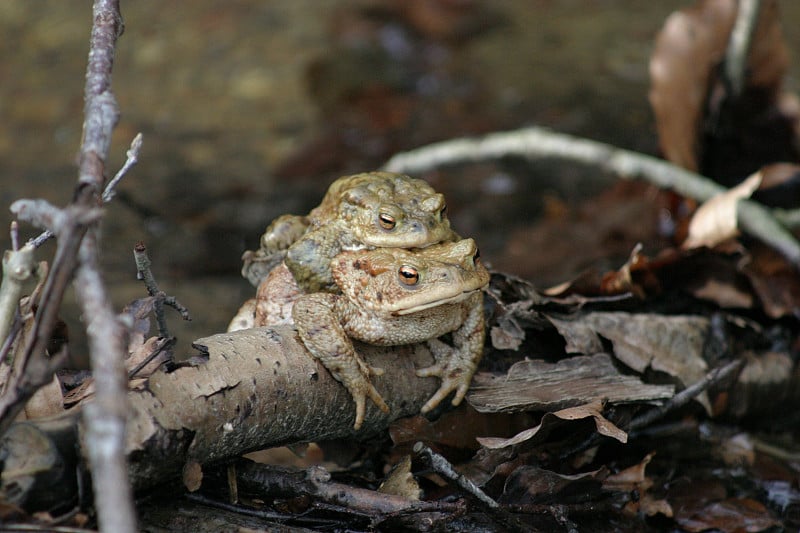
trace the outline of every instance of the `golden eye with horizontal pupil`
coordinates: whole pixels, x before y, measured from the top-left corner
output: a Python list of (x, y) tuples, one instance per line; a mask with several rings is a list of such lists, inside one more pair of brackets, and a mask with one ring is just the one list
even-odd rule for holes
[(380, 226), (384, 229), (389, 230), (393, 230), (396, 225), (396, 221), (395, 217), (387, 213), (380, 213), (378, 217)]
[(416, 268), (406, 265), (400, 267), (398, 272), (400, 281), (407, 285), (416, 285), (419, 280), (419, 274)]

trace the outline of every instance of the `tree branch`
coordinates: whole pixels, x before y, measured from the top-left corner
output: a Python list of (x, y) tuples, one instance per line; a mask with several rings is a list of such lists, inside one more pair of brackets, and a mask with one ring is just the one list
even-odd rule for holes
[[(514, 156), (531, 159), (552, 158), (569, 160), (595, 167), (614, 174), (624, 179), (644, 179), (660, 187), (673, 190), (683, 195), (700, 201), (704, 201), (727, 190), (707, 178), (653, 157), (622, 149), (603, 143), (552, 132), (537, 126), (513, 131), (489, 134), (482, 137), (457, 139), (440, 142), (395, 155), (384, 165), (383, 170), (410, 173), (419, 173), (444, 165), (484, 161), (490, 159)], [(739, 200), (737, 213), (740, 227), (746, 232), (775, 248), (797, 267), (800, 267), (800, 243), (775, 218), (764, 206), (749, 200)]]
[[(136, 532), (136, 519), (123, 444), (127, 414), (127, 378), (124, 366), (124, 332), (117, 320), (99, 272), (97, 227), (84, 237), (78, 254), (79, 262), (75, 277), (75, 288), (81, 310), (86, 320), (92, 370), (95, 383), (95, 400), (86, 406), (83, 419), (86, 429), (85, 445), (91, 468), (95, 501), (101, 531), (131, 533)], [(105, 167), (113, 130), (119, 118), (119, 111), (110, 85), (116, 42), (124, 28), (117, 0), (95, 0), (93, 10), (94, 17), (86, 73), (84, 121), (76, 202), (83, 205), (99, 205), (105, 181)]]

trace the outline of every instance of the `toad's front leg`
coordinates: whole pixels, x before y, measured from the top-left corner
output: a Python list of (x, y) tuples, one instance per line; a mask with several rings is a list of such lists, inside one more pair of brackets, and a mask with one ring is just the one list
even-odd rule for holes
[(310, 353), (322, 363), (331, 374), (347, 388), (356, 404), (356, 414), (354, 428), (359, 429), (363, 423), (366, 407), (367, 396), (383, 411), (389, 413), (389, 408), (370, 381), (370, 375), (380, 375), (382, 370), (369, 366), (357, 354), (350, 339), (345, 332), (337, 313), (337, 301), (340, 296), (324, 293), (315, 293), (301, 296), (294, 304), (292, 315), (300, 337)]
[(332, 258), (341, 252), (341, 246), (337, 238), (342, 230), (336, 230), (330, 224), (320, 229), (308, 231), (296, 242), (289, 247), (286, 254), (285, 262), (300, 287), (307, 292), (338, 292), (338, 288), (332, 278), (330, 263)]
[(435, 365), (415, 371), (418, 377), (429, 377), (433, 376), (441, 378), (442, 382), (439, 389), (421, 408), (422, 413), (429, 412), (441, 403), (451, 392), (456, 391), (451, 403), (455, 406), (460, 404), (467, 392), (473, 376), (476, 371), (483, 354), (485, 335), (485, 327), (482, 301), (482, 293), (478, 292), (467, 301), (468, 313), (460, 328), (453, 332), (454, 349), (437, 339), (433, 339), (427, 343), (435, 358)]

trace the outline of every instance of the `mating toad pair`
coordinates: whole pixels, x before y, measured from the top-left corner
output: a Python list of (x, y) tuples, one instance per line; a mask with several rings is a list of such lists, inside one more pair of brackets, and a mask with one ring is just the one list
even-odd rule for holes
[[(426, 342), (435, 358), (435, 365), (417, 370), (417, 376), (436, 376), (443, 380), (439, 389), (422, 408), (422, 413), (432, 410), (454, 390), (453, 406), (461, 403), (483, 352), (484, 331), (481, 290), (489, 283), (489, 273), (479, 260), (476, 244), (472, 239), (461, 239), (450, 227), (443, 196), (421, 180), (386, 172), (373, 172), (344, 177), (333, 183), (320, 204), (306, 216), (285, 215), (273, 221), (262, 237), (260, 251), (245, 253), (243, 274), (258, 286), (257, 297), (244, 305), (228, 330), (293, 322), (306, 348), (348, 389), (356, 404), (355, 429), (362, 427), (368, 396), (384, 413), (390, 410), (369, 379), (383, 370), (369, 366), (353, 349), (352, 338), (375, 345), (398, 345)], [(437, 338), (452, 331), (452, 346)]]

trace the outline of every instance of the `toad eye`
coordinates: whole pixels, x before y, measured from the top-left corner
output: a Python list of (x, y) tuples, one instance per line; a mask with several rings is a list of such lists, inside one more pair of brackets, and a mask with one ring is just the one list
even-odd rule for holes
[(398, 272), (400, 281), (406, 285), (412, 286), (417, 284), (419, 280), (419, 274), (417, 269), (408, 265), (404, 265), (400, 267)]
[(443, 205), (439, 213), (439, 218), (440, 220), (444, 220), (446, 218), (446, 214), (447, 208), (446, 204), (444, 205)]
[(472, 258), (474, 264), (478, 264), (480, 260), (480, 253), (479, 249), (476, 249), (476, 251)]
[(386, 230), (393, 230), (396, 225), (396, 221), (395, 217), (388, 213), (381, 212), (378, 217), (379, 223), (382, 228)]

